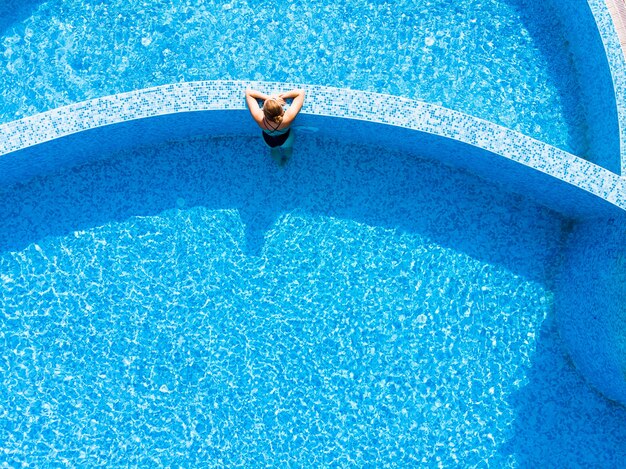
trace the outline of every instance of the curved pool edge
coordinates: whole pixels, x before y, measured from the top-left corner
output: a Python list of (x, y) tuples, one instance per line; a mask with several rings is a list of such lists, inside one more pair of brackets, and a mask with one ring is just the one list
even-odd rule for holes
[(614, 402), (626, 406), (626, 217), (615, 220), (597, 220), (582, 222), (575, 225), (568, 238), (561, 268), (557, 278), (557, 286), (555, 301), (556, 315), (559, 333), (562, 342), (576, 368), (592, 387)]
[[(374, 93), (320, 86), (305, 85), (308, 95), (305, 106), (294, 127), (313, 132), (320, 138), (332, 138), (349, 143), (386, 146), (467, 170), (505, 187), (507, 191), (528, 196), (571, 219), (581, 220), (580, 226), (603, 226), (615, 219), (618, 227), (626, 224), (626, 189), (625, 178), (576, 156), (495, 124), (442, 107), (409, 99)], [(258, 137), (259, 150), (263, 148), (258, 129), (248, 115), (243, 92), (247, 86), (272, 93), (295, 85), (267, 82), (231, 81), (204, 81), (173, 84), (108, 96), (60, 108), (0, 126), (0, 180), (16, 183), (63, 166), (71, 166), (102, 157), (101, 152), (120, 151), (136, 145), (149, 145), (174, 139), (193, 137)], [(556, 313), (561, 319), (560, 335), (575, 365), (592, 386), (611, 399), (626, 404), (626, 398), (606, 384), (595, 368), (586, 366), (589, 359), (600, 356), (614, 378), (620, 369), (615, 359), (613, 344), (620, 341), (619, 334), (606, 341), (609, 328), (590, 327), (588, 322), (598, 308), (598, 297), (614, 306), (608, 319), (622, 320), (626, 312), (618, 300), (622, 290), (614, 284), (585, 281), (604, 269), (607, 248), (614, 255), (623, 256), (625, 246), (620, 241), (606, 246), (594, 236), (572, 236), (566, 244), (571, 260), (560, 270), (566, 279), (582, 279), (579, 283), (562, 281), (557, 289)], [(601, 293), (591, 295), (590, 288)]]
[(626, 51), (622, 50), (617, 31), (617, 27), (611, 15), (610, 7), (607, 0), (586, 0), (593, 16), (601, 39), (603, 43), (605, 52), (613, 82), (613, 88), (616, 103), (618, 118), (620, 150), (621, 174), (626, 174)]
[[(540, 202), (572, 218), (593, 218), (603, 214), (607, 205), (626, 211), (626, 185), (624, 178), (599, 166), (555, 147), (501, 126), (445, 107), (405, 98), (370, 92), (315, 85), (299, 85), (271, 82), (221, 81), (175, 83), (103, 97), (70, 105), (0, 125), (0, 171), (6, 185), (22, 180), (23, 166), (29, 164), (29, 159), (14, 156), (26, 150), (37, 151), (47, 143), (87, 131), (155, 117), (212, 111), (245, 111), (244, 89), (254, 87), (269, 93), (297, 86), (306, 89), (307, 98), (299, 121), (306, 121), (307, 117), (338, 119), (389, 126), (406, 131), (402, 135), (430, 135), (459, 143), (463, 147), (481, 150), (481, 156), (473, 155), (470, 159), (459, 154), (445, 162), (465, 168), (512, 186), (513, 192), (535, 193)], [(605, 204), (581, 203), (575, 195), (570, 201), (557, 200), (559, 194), (545, 195), (542, 187), (550, 179), (598, 198)], [(223, 132), (252, 134), (256, 129), (245, 116), (246, 124), (237, 124)], [(496, 175), (490, 174), (495, 166), (504, 165)], [(514, 179), (508, 174), (512, 171), (518, 173)], [(56, 163), (50, 160), (48, 166)], [(419, 138), (414, 143), (420, 145)]]

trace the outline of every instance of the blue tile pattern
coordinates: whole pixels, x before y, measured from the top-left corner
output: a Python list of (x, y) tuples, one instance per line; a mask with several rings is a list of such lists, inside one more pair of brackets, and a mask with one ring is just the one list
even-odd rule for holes
[[(282, 169), (269, 158), (259, 135), (218, 138), (215, 133), (128, 150), (46, 177), (37, 177), (0, 195), (0, 373), (0, 466), (157, 467), (422, 467), (439, 466), (542, 467), (617, 467), (626, 457), (626, 411), (593, 392), (564, 355), (555, 322), (553, 276), (568, 223), (556, 213), (468, 173), (406, 151), (383, 151), (374, 145), (354, 142), (382, 126), (358, 121), (338, 139), (322, 135), (325, 125), (339, 131), (344, 119), (318, 117), (318, 132), (300, 127), (292, 160)], [(433, 139), (439, 153), (451, 141)], [(212, 121), (236, 111), (214, 111)], [(451, 155), (458, 156), (460, 144), (452, 144)], [(194, 114), (187, 123), (197, 122), (203, 114)]]
[[(514, 179), (517, 185), (512, 190), (523, 193), (534, 192), (539, 200), (569, 217), (578, 218), (592, 218), (602, 212), (594, 206), (593, 197), (580, 199), (578, 193), (591, 195), (598, 198), (598, 207), (605, 207), (600, 202), (605, 201), (616, 208), (616, 213), (626, 209), (626, 178), (607, 169), (614, 166), (607, 164), (601, 167), (569, 153), (499, 125), (433, 104), (397, 96), (314, 85), (304, 85), (309, 95), (300, 122), (303, 132), (307, 124), (325, 123), (330, 127), (336, 127), (337, 135), (353, 135), (352, 143), (360, 138), (371, 144), (370, 132), (389, 144), (402, 129), (414, 132), (418, 137), (403, 136), (420, 142), (421, 133), (445, 138), (459, 143), (457, 147), (434, 140), (432, 146), (420, 151), (429, 151), (436, 159), (438, 150), (445, 148), (449, 153), (444, 162), (488, 173), (493, 180), (506, 184)], [(133, 129), (142, 128), (139, 122), (150, 118), (178, 115), (180, 119), (166, 121), (177, 126), (189, 126), (198, 135), (203, 135), (202, 125), (216, 135), (252, 135), (257, 129), (243, 122), (246, 118), (242, 92), (248, 85), (270, 92), (297, 85), (271, 82), (229, 81), (199, 81), (166, 85), (123, 93), (74, 104), (5, 124), (0, 126), (0, 181), (9, 184), (24, 180), (19, 175), (34, 176), (58, 165), (73, 164), (72, 160), (62, 161), (64, 142), (87, 149), (94, 135), (101, 139), (114, 139), (120, 129), (119, 124), (137, 122), (137, 127), (123, 127), (132, 134)], [(595, 387), (617, 401), (626, 402), (626, 380), (623, 375), (624, 363), (622, 358), (626, 349), (626, 337), (623, 333), (626, 315), (623, 284), (624, 278), (625, 241), (623, 232), (624, 218), (619, 216), (600, 221), (586, 221), (577, 225), (567, 242), (568, 249), (560, 279), (557, 283), (555, 307), (559, 324), (559, 331), (577, 367)], [(534, 361), (536, 384), (521, 390), (518, 396), (518, 420), (524, 421), (524, 417), (540, 415), (533, 408), (536, 402), (544, 406), (542, 416), (552, 423), (564, 418), (570, 428), (567, 432), (557, 426), (548, 432), (549, 424), (519, 424), (507, 442), (506, 431), (500, 428), (483, 436), (493, 442), (491, 457), (496, 458), (494, 446), (501, 445), (497, 459), (491, 460), (504, 465), (512, 460), (506, 458), (515, 453), (518, 463), (524, 464), (523, 457), (529, 457), (528, 464), (537, 463), (538, 455), (549, 458), (551, 449), (547, 443), (556, 434), (570, 439), (560, 445), (564, 453), (576, 449), (578, 441), (585, 443), (583, 434), (587, 428), (583, 418), (560, 414), (565, 409), (572, 409), (563, 403), (570, 383), (580, 394), (567, 397), (580, 406), (580, 415), (592, 418), (599, 415), (590, 410), (589, 402), (602, 409), (601, 415), (608, 423), (605, 427), (616, 431), (603, 442), (593, 441), (594, 449), (604, 455), (574, 453), (579, 464), (588, 465), (602, 460), (608, 465), (617, 463), (623, 454), (611, 446), (610, 437), (623, 442), (623, 435), (618, 433), (619, 418), (611, 419), (605, 403), (592, 395), (586, 395), (578, 377), (567, 368), (565, 357), (559, 357), (560, 344), (556, 338), (556, 327), (548, 312), (551, 307), (550, 292), (537, 285), (526, 285), (521, 279), (513, 278), (520, 286), (514, 291), (524, 290), (531, 302), (540, 297), (539, 306), (532, 310), (538, 318), (528, 317), (532, 325), (525, 324), (522, 329), (530, 327), (529, 337), (541, 334), (540, 325), (549, 331), (548, 352), (540, 350), (540, 358)], [(231, 252), (230, 267), (225, 260), (220, 273), (209, 266), (207, 272), (217, 277), (224, 274), (224, 268), (232, 269), (225, 274), (237, 276), (244, 272), (258, 274), (254, 256), (249, 259), (242, 255), (247, 241), (253, 245), (256, 239), (243, 239), (251, 233), (243, 233), (243, 226), (233, 210), (220, 213), (208, 213), (197, 207), (188, 209), (186, 214), (175, 214), (170, 217), (173, 225), (165, 227), (164, 222), (157, 217), (137, 222), (131, 229), (141, 229), (143, 221), (149, 234), (165, 235), (164, 249), (171, 243), (182, 243), (177, 233), (182, 232), (192, 237), (198, 233), (186, 229), (193, 225), (211, 224), (212, 234), (224, 235), (219, 241)], [(623, 55), (614, 33), (611, 19), (602, 0), (588, 0), (603, 41), (612, 76), (619, 121), (621, 166), (623, 175), (626, 166), (626, 68)], [(302, 220), (294, 213), (283, 218), (269, 235), (268, 252), (274, 249), (275, 259), (282, 259), (279, 244), (281, 234), (295, 232), (303, 228), (303, 239), (311, 234), (309, 251), (316, 255), (318, 237), (314, 230), (336, 230), (337, 236), (322, 237), (330, 246), (329, 252), (333, 252), (337, 239), (376, 239), (393, 238), (385, 229), (373, 230), (365, 226), (338, 226), (335, 222), (319, 219), (317, 228), (313, 219)], [(74, 241), (77, 249), (98, 250), (93, 245), (109, 239), (109, 245), (125, 246), (136, 233), (131, 230), (119, 237), (119, 233), (107, 232), (111, 228), (90, 228), (85, 231), (75, 231), (73, 240), (51, 237), (38, 244), (23, 247), (31, 260), (48, 252), (60, 252)], [(162, 398), (159, 402), (168, 405), (173, 402), (166, 397), (177, 389), (166, 363), (158, 363), (152, 371), (155, 375), (152, 392)], [(27, 289), (28, 281), (34, 282), (33, 277), (17, 283), (13, 281), (13, 273), (17, 279), (19, 269), (13, 271), (7, 267), (1, 278), (5, 291), (10, 293), (5, 299), (10, 303), (12, 294), (20, 288)], [(400, 248), (393, 253), (396, 259), (409, 252), (418, 252), (424, 242), (405, 235), (399, 241)], [(284, 276), (286, 282), (298, 277), (297, 267), (280, 265), (276, 262), (274, 274)], [(46, 415), (55, 410), (54, 404), (31, 400), (34, 419), (40, 414)], [(237, 111), (242, 123), (227, 129), (220, 128), (226, 113)], [(436, 450), (420, 462), (432, 461), (429, 457), (435, 455), (451, 463), (458, 463), (454, 450), (439, 455)], [(525, 253), (519, 257), (534, 259), (544, 251), (540, 240), (533, 238), (534, 257)], [(546, 375), (557, 377), (552, 384), (555, 390), (552, 395), (547, 395), (544, 386)], [(106, 375), (93, 375), (93, 380), (104, 388), (112, 386)], [(342, 304), (326, 304), (325, 308), (336, 307), (338, 311), (344, 311), (352, 298), (341, 297)], [(268, 285), (254, 286), (243, 292), (243, 297), (256, 295)], [(194, 435), (191, 431), (188, 441), (176, 441), (175, 445), (182, 453), (186, 444), (193, 445)], [(189, 202), (189, 198), (177, 197), (176, 207), (181, 213)], [(523, 341), (522, 348), (524, 358), (530, 355), (533, 342)], [(3, 400), (18, 408), (23, 403), (10, 394)], [(415, 319), (419, 325), (440, 315), (419, 315)], [(185, 386), (194, 379), (194, 369), (180, 379)], [(183, 326), (179, 333), (199, 341), (203, 337), (197, 337)], [(81, 257), (58, 256), (64, 263), (79, 262)], [(238, 349), (237, 334), (231, 331), (228, 337), (234, 341), (227, 346)], [(396, 406), (392, 409), (393, 417), (402, 421), (402, 409)], [(137, 291), (150, 290), (154, 285), (139, 283)], [(292, 285), (297, 300), (307, 293)], [(93, 429), (83, 429), (86, 435), (91, 431), (97, 435), (98, 422), (92, 422)], [(167, 430), (163, 438), (155, 437), (154, 441), (167, 442), (171, 432)], [(155, 251), (156, 263), (168, 264), (167, 256), (159, 258)], [(33, 228), (21, 226), (19, 230), (6, 232), (21, 234)], [(119, 357), (127, 368), (132, 362), (126, 363), (126, 358), (116, 352), (112, 356)], [(110, 417), (118, 410), (112, 408), (120, 402), (109, 403), (112, 412), (105, 411)], [(223, 381), (229, 385), (238, 383), (224, 374)], [(117, 324), (102, 322), (100, 324), (114, 331)], [(440, 288), (445, 279), (437, 278), (432, 285)], [(228, 305), (233, 299), (229, 292), (222, 300)], [(70, 307), (91, 309), (78, 301)], [(12, 263), (11, 255), (7, 254), (5, 261), (15, 268), (18, 264)], [(147, 419), (162, 424), (158, 417), (150, 414)], [(385, 455), (386, 461), (393, 461), (395, 455), (391, 452)], [(435, 402), (430, 411), (443, 413)], [(226, 439), (234, 437), (226, 430), (220, 437)], [(12, 226), (11, 213), (9, 208), (6, 224)], [(325, 435), (322, 439), (328, 445), (335, 442)], [(291, 243), (291, 247), (297, 245), (299, 250), (308, 247), (304, 244)], [(472, 386), (462, 391), (472, 398)], [(549, 246), (552, 250), (558, 242), (550, 238)], [(250, 411), (249, 418), (258, 420), (260, 416)], [(104, 257), (103, 263), (114, 263), (113, 258)], [(362, 323), (363, 328), (357, 331), (362, 334), (370, 324)], [(501, 239), (510, 240), (515, 234), (508, 233)], [(97, 400), (89, 395), (88, 401), (95, 406)], [(546, 364), (545, 360), (555, 360), (559, 365)], [(68, 325), (60, 318), (58, 325), (64, 328)], [(427, 432), (427, 422), (417, 430)], [(395, 302), (400, 297), (394, 292), (390, 296)], [(69, 334), (85, 331), (79, 326)], [(349, 281), (341, 289), (348, 291), (351, 286)], [(500, 210), (505, 220), (508, 207)], [(213, 249), (209, 244), (203, 244), (200, 249)], [(71, 382), (75, 377), (68, 373), (65, 377)], [(269, 336), (262, 336), (259, 340), (274, 340)], [(490, 397), (498, 393), (489, 389), (487, 393)], [(354, 276), (354, 271), (349, 269), (343, 273)], [(477, 392), (481, 398), (485, 397), (484, 389)], [(519, 269), (520, 265), (531, 260), (525, 259), (515, 266)], [(301, 338), (295, 335), (289, 338), (297, 342)], [(410, 147), (410, 152), (418, 152), (417, 146)], [(453, 418), (446, 414), (442, 420), (449, 421)], [(347, 121), (362, 125), (349, 127)], [(469, 432), (467, 437), (475, 437), (477, 432)], [(259, 454), (272, 454), (265, 448)], [(67, 453), (81, 461), (82, 456)], [(84, 293), (87, 289), (85, 285), (78, 285)], [(184, 343), (177, 343), (180, 349), (185, 350)], [(588, 205), (578, 207), (581, 199)], [(358, 154), (367, 158), (367, 150)], [(404, 462), (416, 462), (405, 456)], [(460, 270), (464, 272), (469, 269), (465, 264)], [(40, 429), (33, 426), (32, 431), (36, 434)], [(459, 182), (458, 189), (462, 190), (464, 182)], [(471, 146), (474, 151), (468, 151), (464, 145)], [(354, 452), (356, 460), (363, 455)], [(197, 423), (201, 418), (196, 416), (192, 420)], [(176, 338), (172, 337), (169, 345), (174, 344)], [(533, 380), (533, 374), (529, 373), (527, 379)], [(166, 328), (172, 325), (156, 323)], [(176, 248), (183, 250), (184, 242)], [(157, 243), (163, 239), (149, 239)], [(207, 258), (216, 254), (209, 251)], [(166, 131), (164, 126), (155, 130)], [(281, 409), (277, 404), (276, 416)], [(236, 317), (233, 325), (242, 318)], [(358, 405), (354, 400), (348, 405)], [(275, 437), (283, 442), (280, 434)], [(334, 446), (335, 453), (342, 453)], [(456, 276), (450, 273), (448, 280)], [(550, 357), (542, 361), (541, 356)], [(583, 403), (575, 399), (586, 399)], [(408, 213), (411, 208), (403, 207)], [(535, 272), (536, 266), (528, 271)], [(537, 173), (548, 177), (543, 179)], [(63, 213), (52, 214), (61, 217)], [(303, 282), (311, 279), (305, 276)], [(353, 378), (348, 375), (341, 379)], [(203, 250), (198, 254), (208, 254)], [(235, 295), (235, 300), (243, 300)], [(278, 359), (276, 366), (282, 365)], [(23, 294), (27, 297), (32, 291)], [(101, 348), (108, 345), (100, 343)], [(576, 18), (572, 16), (572, 25)], [(525, 220), (532, 220), (532, 215)], [(148, 394), (148, 399), (155, 397)], [(159, 409), (158, 405), (151, 410)]]
[[(531, 172), (538, 171), (586, 191), (622, 209), (626, 209), (619, 176), (599, 166), (552, 146), (490, 122), (433, 104), (382, 94), (320, 86), (305, 85), (308, 95), (302, 115), (322, 116), (363, 121), (414, 130), (462, 142), (523, 165)], [(115, 95), (71, 105), (5, 124), (0, 126), (0, 167), (6, 178), (15, 167), (11, 153), (83, 131), (150, 117), (189, 112), (245, 110), (243, 91), (249, 86), (270, 93), (298, 85), (266, 82), (226, 81), (204, 81), (167, 85)], [(376, 132), (385, 133), (383, 127)]]
[[(527, 0), (465, 0), (461, 9), (446, 0), (398, 0), (391, 2), (359, 0), (330, 4), (315, 1), (296, 4), (273, 0), (258, 2), (238, 0), (224, 9), (222, 0), (112, 0), (97, 5), (91, 0), (6, 1), (0, 7), (0, 42), (4, 46), (0, 59), (0, 123), (4, 123), (78, 101), (181, 81), (236, 79), (307, 83), (385, 93), (438, 104), (503, 125), (602, 165), (603, 152), (596, 148), (595, 130), (588, 128), (583, 96), (587, 90), (597, 97), (598, 74), (610, 80), (608, 66), (600, 67), (592, 81), (577, 76), (575, 64), (583, 64), (583, 71), (605, 61), (599, 48), (589, 48), (582, 58), (572, 57), (567, 33), (572, 25), (552, 13), (564, 3), (574, 3), (577, 10), (589, 10), (585, 0), (531, 2)], [(576, 22), (577, 31), (598, 33), (592, 21)], [(616, 127), (617, 113), (605, 113), (602, 122)], [(612, 161), (617, 159), (617, 132), (612, 132)], [(605, 109), (614, 108), (614, 97), (600, 100)], [(281, 61), (277, 64), (273, 51), (280, 51)]]
[(559, 330), (565, 346), (582, 375), (606, 396), (626, 405), (626, 308), (626, 219), (618, 218), (577, 224), (570, 236), (562, 270), (556, 282), (559, 286), (556, 298), (557, 316), (559, 320)]
[(600, 34), (604, 44), (613, 82), (618, 115), (620, 138), (620, 148), (621, 170), (622, 174), (626, 173), (626, 60), (616, 33), (614, 24), (604, 0), (587, 0), (595, 19)]

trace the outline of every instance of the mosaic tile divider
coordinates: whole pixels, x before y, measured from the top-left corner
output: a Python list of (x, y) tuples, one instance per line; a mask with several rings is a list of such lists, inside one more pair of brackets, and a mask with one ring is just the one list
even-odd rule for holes
[(624, 55), (626, 56), (626, 2), (623, 0), (606, 0), (606, 3), (614, 23), (615, 27)]
[[(626, 174), (626, 50), (622, 48), (619, 35), (620, 31), (625, 32), (618, 22), (622, 22), (622, 26), (626, 26), (626, 11), (625, 0), (587, 0), (589, 6), (593, 15), (605, 49), (613, 81), (620, 131), (620, 145), (621, 173)], [(619, 13), (619, 18), (617, 22), (613, 20)]]
[[(428, 103), (376, 93), (320, 86), (306, 85), (308, 96), (302, 113), (359, 120), (402, 127), (445, 137), (475, 146), (545, 173), (589, 192), (621, 208), (626, 210), (626, 184), (623, 178), (599, 166), (514, 131), (462, 113)], [(166, 85), (109, 96), (71, 105), (0, 125), (0, 158), (10, 158), (10, 153), (67, 135), (107, 125), (138, 119), (181, 112), (245, 109), (244, 91), (246, 87), (253, 87), (270, 93), (296, 86), (292, 84), (242, 81), (202, 81)]]

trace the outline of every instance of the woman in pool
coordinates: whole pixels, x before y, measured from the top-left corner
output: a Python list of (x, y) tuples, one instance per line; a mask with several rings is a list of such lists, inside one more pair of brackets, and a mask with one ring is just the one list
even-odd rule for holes
[[(285, 164), (291, 155), (294, 136), (290, 126), (302, 107), (304, 101), (305, 93), (303, 89), (296, 89), (276, 95), (269, 96), (255, 90), (247, 89), (246, 94), (246, 100), (250, 113), (257, 124), (262, 130), (262, 135), (265, 142), (271, 149), (271, 156), (280, 164)], [(288, 98), (293, 100), (290, 106), (286, 108)], [(264, 101), (261, 109), (257, 100)]]

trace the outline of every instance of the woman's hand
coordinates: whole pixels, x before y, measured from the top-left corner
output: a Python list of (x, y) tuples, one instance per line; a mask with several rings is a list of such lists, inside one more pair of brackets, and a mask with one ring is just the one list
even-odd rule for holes
[(304, 90), (300, 89), (295, 89), (287, 92), (280, 93), (279, 96), (284, 99), (294, 99), (300, 96), (304, 97)]
[(284, 106), (286, 105), (285, 99), (283, 98), (282, 93), (276, 96), (273, 96), (269, 99), (275, 99), (279, 105)]
[(256, 90), (251, 89), (247, 89), (246, 92), (246, 97), (249, 97), (255, 99), (264, 101), (268, 99), (270, 97), (269, 96)]

